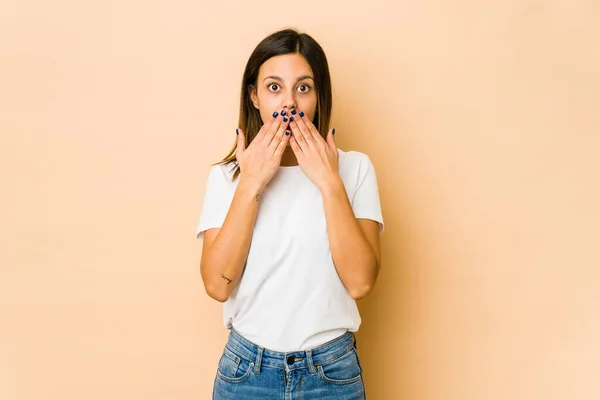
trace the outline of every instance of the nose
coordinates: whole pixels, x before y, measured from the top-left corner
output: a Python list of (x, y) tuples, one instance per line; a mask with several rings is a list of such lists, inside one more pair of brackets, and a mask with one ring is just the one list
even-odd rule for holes
[(288, 91), (285, 96), (283, 101), (283, 105), (282, 106), (284, 110), (289, 111), (290, 111), (297, 108), (297, 106), (295, 96), (295, 92), (293, 91)]

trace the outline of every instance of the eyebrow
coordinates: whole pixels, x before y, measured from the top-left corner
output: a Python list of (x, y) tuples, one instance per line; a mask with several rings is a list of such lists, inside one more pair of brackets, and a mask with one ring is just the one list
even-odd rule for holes
[[(283, 81), (282, 77), (270, 75), (272, 76), (266, 76), (268, 77), (264, 78), (263, 82), (269, 79), (277, 80), (283, 82)], [(314, 81), (314, 79), (312, 76), (308, 75), (305, 75), (300, 77), (295, 81), (297, 82), (301, 81), (305, 79), (310, 79)]]

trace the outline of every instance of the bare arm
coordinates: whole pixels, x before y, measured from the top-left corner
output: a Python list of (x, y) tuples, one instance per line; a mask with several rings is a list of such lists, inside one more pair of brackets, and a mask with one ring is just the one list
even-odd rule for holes
[(205, 232), (200, 267), (201, 275), (207, 294), (216, 300), (222, 302), (226, 301), (239, 282), (246, 262), (259, 205), (260, 193), (272, 178), (280, 165), (281, 157), (290, 137), (284, 134), (288, 125), (279, 114), (265, 124), (249, 146), (245, 148), (246, 140), (243, 132), (239, 130), (236, 156), (241, 172), (238, 185), (221, 228), (210, 229)]
[(374, 286), (379, 273), (380, 263), (379, 226), (376, 221), (355, 218), (354, 214), (341, 179), (334, 181), (327, 189), (322, 191), (328, 236), (332, 255), (337, 272), (349, 293), (355, 299), (359, 299), (370, 293)]
[(241, 277), (248, 253), (253, 230), (257, 214), (259, 199), (259, 188), (250, 186), (241, 181), (237, 188), (225, 220), (221, 228), (211, 229), (205, 232), (200, 268), (202, 278), (207, 294), (216, 300), (222, 302), (226, 301)]
[(372, 220), (356, 218), (338, 171), (338, 152), (333, 135), (334, 131), (330, 130), (324, 140), (313, 124), (306, 116), (302, 114), (290, 124), (294, 135), (290, 140), (290, 145), (294, 152), (303, 171), (320, 190), (323, 201), (329, 242), (333, 260), (339, 276), (350, 295), (355, 299), (361, 298), (367, 295), (373, 288), (379, 272), (380, 262), (379, 227), (378, 223)]

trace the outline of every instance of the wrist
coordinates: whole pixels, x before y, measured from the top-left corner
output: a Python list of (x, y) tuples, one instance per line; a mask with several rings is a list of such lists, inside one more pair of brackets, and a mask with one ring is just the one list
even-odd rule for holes
[(345, 187), (343, 181), (339, 175), (335, 175), (329, 179), (319, 188), (323, 197), (336, 195), (340, 193), (346, 193)]
[(257, 182), (249, 179), (245, 179), (240, 175), (240, 180), (236, 190), (241, 193), (245, 197), (255, 199), (258, 201), (263, 190), (265, 186)]

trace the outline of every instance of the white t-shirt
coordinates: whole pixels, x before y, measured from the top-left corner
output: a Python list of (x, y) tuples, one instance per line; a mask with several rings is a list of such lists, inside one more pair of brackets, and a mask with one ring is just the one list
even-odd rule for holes
[[(323, 203), (320, 192), (299, 167), (281, 167), (262, 193), (245, 269), (239, 283), (223, 306), (223, 319), (225, 327), (234, 329), (251, 342), (271, 350), (285, 352), (310, 349), (336, 338), (349, 330), (353, 332), (358, 330), (361, 320), (355, 300), (348, 293), (337, 273), (329, 247)], [(339, 157), (338, 168), (356, 218), (365, 218), (379, 222), (380, 234), (384, 228), (375, 171), (368, 155), (353, 151), (345, 152), (338, 149)], [(222, 227), (239, 180), (232, 182), (233, 168), (232, 164), (213, 166), (209, 175), (203, 207), (197, 228), (197, 237), (202, 239), (204, 230)]]

